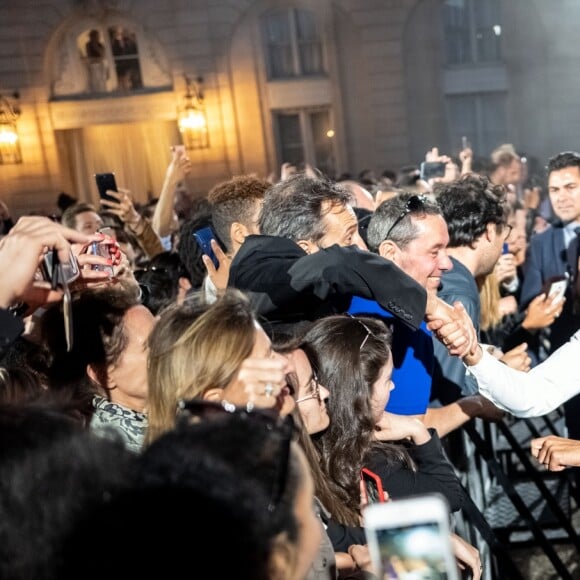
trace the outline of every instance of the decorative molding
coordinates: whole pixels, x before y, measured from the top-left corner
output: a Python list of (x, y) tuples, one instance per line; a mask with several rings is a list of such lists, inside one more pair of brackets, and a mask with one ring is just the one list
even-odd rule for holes
[(88, 100), (50, 102), (49, 107), (53, 128), (57, 130), (80, 128), (91, 125), (143, 122), (154, 120), (176, 120), (177, 114), (177, 98), (173, 91), (119, 97), (112, 97)]

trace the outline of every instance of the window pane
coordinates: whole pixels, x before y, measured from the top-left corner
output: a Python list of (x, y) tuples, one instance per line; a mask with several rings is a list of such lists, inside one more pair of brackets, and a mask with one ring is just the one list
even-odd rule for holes
[(324, 72), (322, 49), (321, 40), (316, 25), (316, 21), (312, 12), (303, 10), (295, 10), (296, 22), (296, 30), (300, 61), (301, 71), (302, 75), (320, 74)]
[(476, 98), (472, 95), (448, 97), (447, 102), (451, 144), (452, 150), (459, 150), (462, 142), (462, 137), (467, 137), (467, 140), (478, 154), (477, 125)]
[(270, 13), (264, 17), (262, 21), (268, 67), (268, 72), (269, 78), (281, 78), (295, 76), (292, 54), (291, 37), (289, 15), (287, 11)]
[(466, 136), (474, 150), (474, 154), (478, 157), (484, 157), (489, 155), (493, 149), (506, 140), (505, 128), (506, 122), (505, 95), (501, 93), (488, 93), (484, 94), (473, 94), (449, 97), (447, 99), (450, 136), (453, 148), (459, 150), (462, 136)]
[(281, 164), (287, 162), (298, 165), (304, 162), (304, 156), (303, 143), (300, 126), (299, 114), (291, 114), (277, 113), (275, 116), (275, 124), (277, 132), (278, 155)]
[(331, 128), (329, 111), (310, 112), (310, 124), (314, 149), (315, 159), (314, 163), (317, 168), (330, 177), (334, 177), (334, 169), (333, 146), (332, 138), (328, 136), (328, 132)]
[(481, 113), (481, 126), (482, 144), (486, 152), (490, 152), (499, 145), (505, 142), (506, 138), (505, 130), (507, 122), (505, 104), (505, 98), (504, 94), (497, 94), (491, 93), (481, 97), (480, 101)]
[(497, 61), (500, 56), (500, 40), (501, 28), (499, 20), (499, 12), (496, 0), (487, 0), (473, 3), (474, 16), (477, 57), (478, 62), (484, 62)]
[(467, 0), (446, 0), (443, 13), (444, 21), (444, 37), (446, 56), (446, 62), (449, 64), (461, 64), (473, 61), (470, 38), (469, 27), (469, 16), (467, 4)]

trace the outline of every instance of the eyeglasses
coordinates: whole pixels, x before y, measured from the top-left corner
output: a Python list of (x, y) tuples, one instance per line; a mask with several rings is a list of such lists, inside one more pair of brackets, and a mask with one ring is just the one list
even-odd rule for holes
[(409, 214), (423, 209), (424, 204), (428, 201), (427, 197), (423, 195), (413, 195), (406, 201), (405, 208), (393, 223), (387, 232), (384, 238), (386, 241), (389, 237), (394, 228)]
[(307, 400), (314, 399), (318, 400), (319, 403), (321, 399), (320, 396), (320, 385), (317, 376), (313, 369), (311, 378), (307, 386), (312, 388), (312, 393), (296, 400), (295, 403), (297, 404)]
[(507, 223), (503, 225), (503, 229), (506, 229), (507, 233), (505, 233), (504, 241), (505, 240), (507, 240), (510, 236), (513, 229), (513, 227), (511, 224), (507, 224)]
[(297, 430), (292, 416), (288, 415), (282, 418), (274, 411), (270, 409), (239, 407), (225, 400), (218, 402), (207, 401), (202, 399), (192, 399), (188, 400), (179, 400), (178, 407), (177, 428), (182, 428), (191, 423), (192, 419), (203, 421), (222, 418), (234, 415), (243, 419), (253, 420), (261, 422), (269, 432), (273, 434), (277, 433), (280, 437), (280, 450), (276, 455), (277, 460), (275, 477), (273, 478), (267, 510), (271, 513), (275, 511), (284, 495), (288, 473), (290, 454), (290, 444)]

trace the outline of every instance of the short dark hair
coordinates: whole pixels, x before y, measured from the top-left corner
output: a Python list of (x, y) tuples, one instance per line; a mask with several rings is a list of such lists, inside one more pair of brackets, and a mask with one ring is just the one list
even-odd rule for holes
[(261, 234), (288, 238), (296, 242), (300, 240), (308, 240), (315, 243), (325, 236), (325, 230), (322, 221), (325, 214), (330, 208), (325, 206), (329, 202), (331, 207), (337, 205), (348, 205), (352, 200), (352, 196), (346, 188), (324, 176), (313, 178), (301, 173), (293, 176), (270, 187), (266, 194), (260, 215), (259, 224)]
[(211, 207), (213, 227), (228, 251), (232, 252), (232, 243), (230, 235), (230, 229), (233, 222), (238, 222), (249, 228), (256, 206), (256, 202), (262, 200), (266, 191), (271, 185), (267, 180), (249, 175), (239, 175), (216, 185), (210, 190), (208, 197)]
[(484, 233), (488, 224), (492, 223), (502, 227), (506, 224), (508, 209), (506, 202), (506, 191), (504, 186), (493, 184), (487, 177), (476, 174), (467, 174), (450, 183), (437, 183), (434, 188), (435, 196), (447, 224), (450, 239), (448, 247), (473, 246), (474, 241)]
[[(379, 245), (388, 238), (402, 248), (406, 247), (417, 235), (418, 229), (413, 220), (401, 218), (406, 209), (409, 199), (417, 194), (407, 192), (401, 192), (394, 197), (381, 203), (370, 218), (367, 234), (368, 244), (370, 251), (378, 252)], [(420, 196), (422, 203), (417, 212), (410, 210), (410, 214), (418, 213), (428, 215), (443, 215), (439, 205), (425, 196)], [(395, 227), (392, 226), (399, 220)]]
[(564, 151), (566, 152), (561, 152), (554, 156), (549, 159), (546, 168), (548, 176), (551, 172), (556, 171), (570, 167), (580, 167), (580, 153), (572, 151)]
[(93, 204), (82, 202), (77, 202), (67, 207), (63, 213), (61, 219), (61, 223), (65, 226), (74, 229), (76, 224), (76, 216), (82, 213), (91, 211), (92, 212), (99, 213)]

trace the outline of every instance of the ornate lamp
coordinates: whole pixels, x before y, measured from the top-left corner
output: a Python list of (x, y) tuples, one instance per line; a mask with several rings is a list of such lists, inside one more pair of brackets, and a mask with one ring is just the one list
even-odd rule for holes
[(184, 103), (178, 112), (178, 124), (185, 147), (190, 150), (195, 149), (203, 149), (209, 147), (209, 137), (204, 102), (204, 98), (201, 86), (203, 82), (203, 78), (198, 76), (193, 84), (188, 76), (184, 75), (187, 89), (184, 98)]
[(19, 92), (13, 92), (12, 97), (16, 102), (13, 106), (8, 99), (0, 94), (0, 164), (17, 164), (22, 162), (22, 159), (16, 122), (19, 117), (21, 112), (17, 102), (19, 98)]

